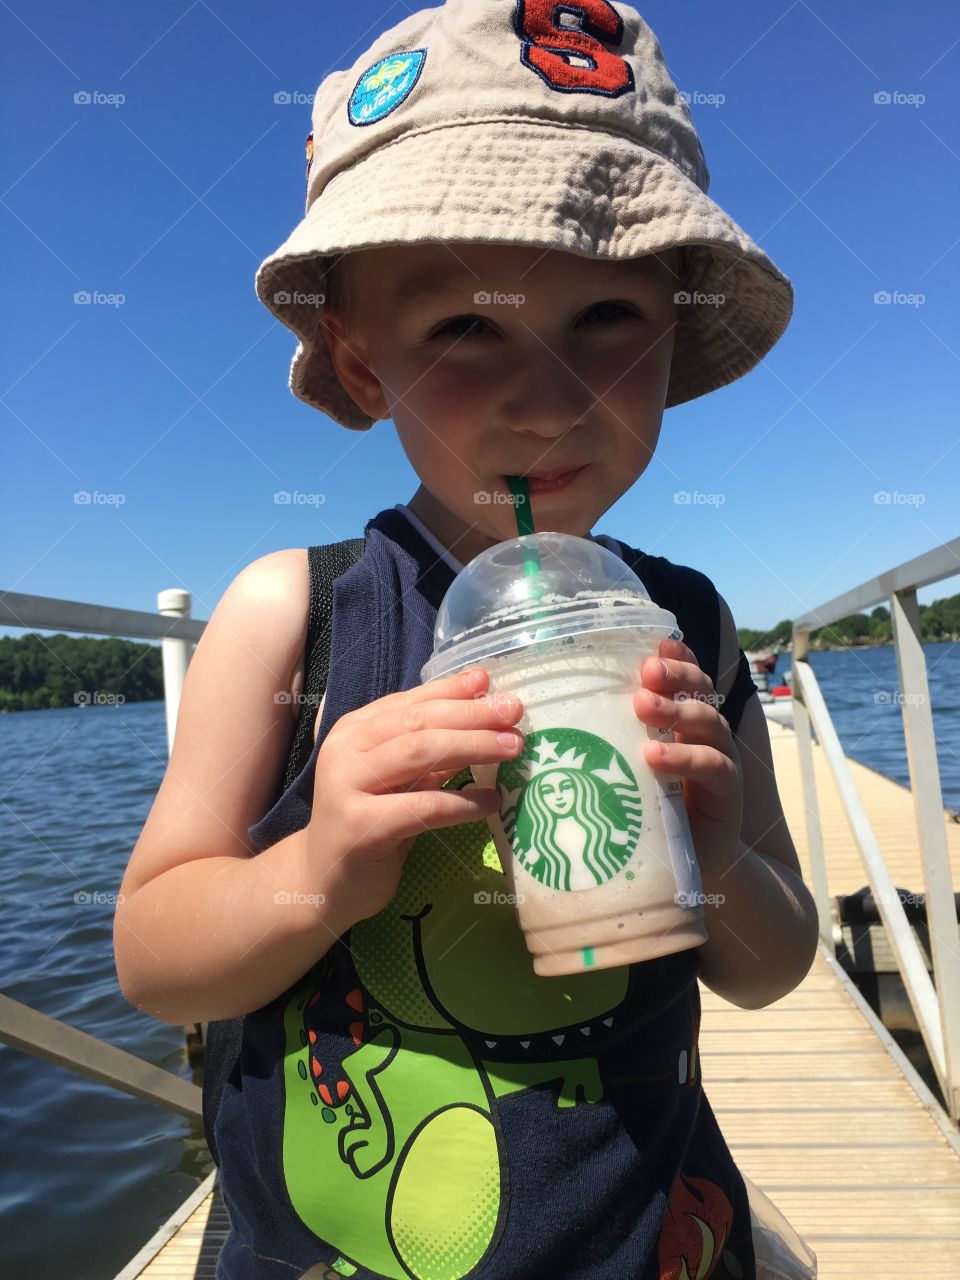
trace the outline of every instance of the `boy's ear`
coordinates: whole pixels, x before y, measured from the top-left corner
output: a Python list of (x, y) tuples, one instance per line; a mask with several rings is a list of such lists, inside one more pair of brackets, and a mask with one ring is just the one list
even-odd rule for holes
[(378, 419), (388, 417), (389, 411), (380, 382), (370, 365), (365, 343), (362, 337), (348, 333), (334, 311), (324, 311), (318, 322), (316, 340), (325, 343), (338, 379), (348, 394), (371, 418)]

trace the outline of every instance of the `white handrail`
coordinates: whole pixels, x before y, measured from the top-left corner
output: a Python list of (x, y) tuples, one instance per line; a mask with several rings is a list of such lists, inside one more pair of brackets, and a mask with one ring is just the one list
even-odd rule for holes
[[(794, 721), (798, 743), (814, 892), (822, 940), (833, 952), (840, 932), (833, 918), (813, 765), (811, 720), (822, 745), (862, 859), (884, 927), (952, 1119), (960, 1122), (960, 942), (931, 705), (916, 588), (957, 574), (960, 563), (960, 537), (899, 566), (831, 600), (794, 622), (792, 654)], [(900, 698), (918, 837), (934, 976), (932, 981), (858, 792), (808, 657), (810, 631), (877, 604), (882, 598), (889, 601), (900, 688)]]
[(849, 825), (860, 852), (872, 892), (923, 1036), (938, 1076), (943, 1077), (945, 1070), (943, 1037), (939, 1021), (936, 995), (920, 948), (909, 922), (853, 778), (815, 676), (808, 662), (793, 663), (794, 674), (835, 780)]

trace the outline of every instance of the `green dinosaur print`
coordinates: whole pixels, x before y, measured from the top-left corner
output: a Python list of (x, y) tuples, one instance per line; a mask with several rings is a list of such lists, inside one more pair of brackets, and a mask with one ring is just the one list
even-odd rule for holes
[[(627, 966), (561, 977), (535, 975), (488, 826), (482, 820), (422, 834), (411, 847), (395, 897), (381, 912), (353, 926), (347, 940), (358, 983), (349, 991), (331, 990), (329, 954), (291, 995), (284, 1012), (285, 1107), (282, 1152), (285, 1181), (292, 1205), (306, 1228), (341, 1252), (333, 1270), (348, 1276), (358, 1267), (394, 1280), (464, 1280), (495, 1250), (506, 1219), (508, 1178), (497, 1100), (529, 1088), (555, 1088), (558, 1109), (595, 1104), (604, 1099), (597, 1059), (584, 1052), (612, 1021), (627, 992)], [(340, 1039), (324, 1031), (331, 1008), (342, 1022)], [(466, 768), (445, 783), (449, 789), (473, 784)], [(348, 1033), (355, 1047), (345, 1055), (336, 1047)], [(315, 1029), (315, 1005), (325, 1016)]]

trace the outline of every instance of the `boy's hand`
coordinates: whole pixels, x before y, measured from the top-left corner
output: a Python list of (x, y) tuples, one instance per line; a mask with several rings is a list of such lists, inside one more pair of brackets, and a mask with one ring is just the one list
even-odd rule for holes
[[(665, 639), (659, 645), (660, 658), (646, 657), (639, 670), (644, 688), (633, 692), (634, 711), (647, 726), (675, 730), (675, 742), (661, 743), (653, 740), (643, 745), (643, 757), (655, 772), (683, 777), (686, 806), (697, 857), (702, 868), (721, 873), (736, 861), (742, 814), (742, 784), (739, 752), (729, 726), (716, 707), (717, 695), (712, 682), (699, 666), (691, 649), (680, 641)], [(661, 670), (661, 659), (666, 667), (666, 674)]]
[(342, 716), (329, 731), (317, 755), (312, 816), (306, 830), (303, 873), (307, 884), (318, 886), (333, 904), (337, 918), (351, 924), (377, 913), (394, 897), (408, 851), (420, 833), (488, 817), (499, 808), (499, 792), (490, 788), (442, 789), (443, 783), (467, 765), (498, 762), (519, 755), (524, 735), (512, 726), (523, 713), (519, 699), (486, 698), (490, 676), (480, 667), (434, 680), (413, 689), (386, 696)]

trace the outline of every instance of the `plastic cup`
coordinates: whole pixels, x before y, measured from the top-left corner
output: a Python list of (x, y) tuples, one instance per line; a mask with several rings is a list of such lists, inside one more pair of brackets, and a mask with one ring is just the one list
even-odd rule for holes
[[(507, 540), (477, 555), (455, 578), (437, 612), (433, 655), (420, 671), (424, 681), (478, 665), (489, 673), (489, 693), (514, 693), (522, 702), (523, 751), (514, 758), (470, 768), (478, 786), (498, 789), (502, 804), (488, 822), (537, 975), (558, 975), (623, 965), (682, 950), (706, 942), (700, 875), (684, 804), (682, 780), (651, 771), (641, 751), (648, 738), (673, 741), (671, 730), (647, 729), (632, 707), (632, 692), (642, 686), (639, 667), (665, 637), (682, 638), (675, 616), (652, 601), (638, 576), (614, 553), (589, 539), (543, 531)], [(524, 569), (534, 551), (542, 569), (534, 576)]]

